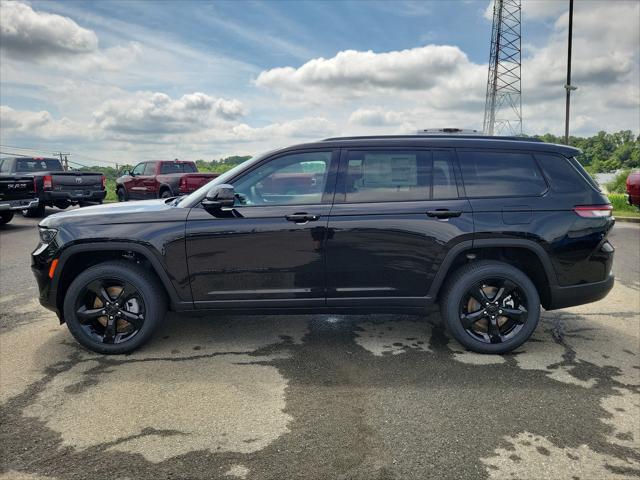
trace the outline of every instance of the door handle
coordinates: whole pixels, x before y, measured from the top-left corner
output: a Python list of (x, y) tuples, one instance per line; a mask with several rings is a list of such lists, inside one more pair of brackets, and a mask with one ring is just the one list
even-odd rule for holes
[(313, 215), (305, 213), (295, 213), (291, 214), (285, 215), (286, 220), (297, 223), (305, 223), (311, 221), (317, 221), (320, 217), (320, 215)]
[(432, 217), (443, 219), (448, 218), (459, 217), (462, 213), (462, 211), (456, 211), (444, 209), (437, 210), (430, 210), (426, 212), (427, 216)]

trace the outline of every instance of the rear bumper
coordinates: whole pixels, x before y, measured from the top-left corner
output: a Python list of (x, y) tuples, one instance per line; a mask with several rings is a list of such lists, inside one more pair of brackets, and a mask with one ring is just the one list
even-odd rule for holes
[(614, 283), (614, 276), (610, 275), (606, 280), (599, 282), (585, 284), (572, 286), (556, 286), (551, 288), (551, 303), (545, 310), (552, 310), (594, 302), (599, 300), (605, 297), (613, 287)]
[(4, 201), (0, 201), (0, 211), (13, 210), (19, 210), (33, 208), (37, 207), (39, 203), (39, 199), (35, 198), (36, 199), (25, 199)]
[(102, 201), (106, 196), (106, 190), (97, 190), (95, 191), (83, 191), (77, 193), (73, 191), (48, 191), (42, 192), (41, 197), (42, 201), (48, 203), (53, 203), (59, 201), (68, 201), (72, 203), (76, 203), (81, 201), (96, 202)]

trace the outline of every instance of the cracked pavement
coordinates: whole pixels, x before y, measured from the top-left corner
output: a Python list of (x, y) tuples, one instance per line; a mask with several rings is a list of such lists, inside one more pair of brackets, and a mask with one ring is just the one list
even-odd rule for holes
[(222, 316), (170, 314), (148, 346), (128, 356), (106, 357), (83, 351), (50, 312), (39, 307), (27, 257), (37, 241), (36, 220), (18, 218), (0, 231), (0, 479), (36, 480), (91, 479), (350, 479), (528, 479), (551, 478), (578, 480), (640, 478), (640, 226), (618, 223), (610, 238), (617, 250), (614, 268), (618, 280), (609, 297), (597, 303), (543, 314), (542, 321), (531, 340), (511, 355), (487, 356), (467, 352), (443, 331), (435, 308), (422, 317), (399, 315)]

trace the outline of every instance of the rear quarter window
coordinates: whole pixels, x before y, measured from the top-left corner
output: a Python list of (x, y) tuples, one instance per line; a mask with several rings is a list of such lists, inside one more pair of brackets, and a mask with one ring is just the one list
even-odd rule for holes
[(467, 197), (538, 196), (542, 194), (547, 190), (547, 185), (533, 157), (530, 153), (513, 152), (487, 151), (458, 151), (458, 155)]
[(545, 154), (534, 154), (544, 172), (550, 185), (552, 190), (562, 193), (572, 193), (584, 191), (588, 187), (586, 179), (573, 166), (568, 159), (559, 155)]

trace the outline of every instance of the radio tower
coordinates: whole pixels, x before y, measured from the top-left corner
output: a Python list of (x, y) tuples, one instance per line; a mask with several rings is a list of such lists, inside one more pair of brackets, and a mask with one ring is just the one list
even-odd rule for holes
[(521, 67), (521, 0), (494, 0), (493, 22), (485, 108), (483, 130), (486, 135), (499, 135), (505, 133), (512, 135), (522, 135)]

